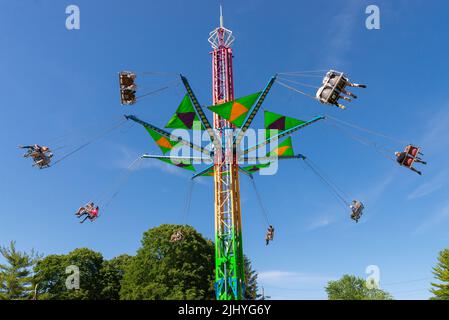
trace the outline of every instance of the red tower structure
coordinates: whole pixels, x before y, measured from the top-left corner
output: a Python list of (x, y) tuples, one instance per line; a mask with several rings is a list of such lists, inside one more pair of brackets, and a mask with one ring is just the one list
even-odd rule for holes
[[(215, 288), (217, 300), (239, 300), (244, 298), (244, 263), (243, 256), (239, 180), (239, 168), (233, 140), (234, 136), (235, 126), (215, 113), (213, 125), (221, 147), (215, 148), (214, 157), (215, 209), (215, 243), (216, 277)], [(234, 41), (232, 32), (224, 27), (222, 11), (220, 6), (220, 26), (210, 33), (209, 41), (212, 47), (212, 95), (214, 105), (220, 104), (234, 100), (233, 67), (232, 63), (233, 55), (231, 46)]]

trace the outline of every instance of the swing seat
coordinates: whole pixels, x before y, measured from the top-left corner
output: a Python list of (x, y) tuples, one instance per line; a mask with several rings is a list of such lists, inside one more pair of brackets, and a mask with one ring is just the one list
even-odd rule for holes
[(184, 236), (182, 232), (182, 231), (179, 230), (175, 232), (171, 235), (170, 242), (179, 242), (183, 240), (184, 240)]
[(46, 168), (50, 167), (51, 159), (53, 155), (51, 153), (47, 155), (40, 155), (39, 158), (33, 159), (35, 163), (34, 162), (34, 166), (36, 166), (40, 169)]
[(352, 213), (351, 214), (351, 218), (357, 222), (359, 222), (358, 221), (362, 215), (363, 214), (364, 206), (360, 201), (354, 200), (352, 203), (351, 209)]
[(348, 80), (343, 73), (332, 70), (330, 70), (330, 71), (326, 73), (326, 75), (323, 80), (323, 85), (328, 86), (334, 88), (339, 92), (341, 92), (347, 85)]
[(402, 166), (404, 166), (408, 168), (411, 168), (413, 165), (415, 161), (415, 159), (411, 157), (406, 157), (402, 163)]
[(404, 151), (405, 152), (409, 155), (413, 157), (416, 157), (420, 152), (420, 148), (418, 147), (416, 147), (412, 145), (408, 145), (408, 147), (407, 145)]
[(339, 99), (341, 95), (342, 90), (347, 86), (348, 80), (344, 75), (345, 74), (332, 70), (328, 71), (322, 81), (323, 85), (317, 91), (316, 95), (321, 102), (327, 104), (337, 104)]
[(136, 74), (131, 72), (125, 71), (123, 71), (119, 73), (120, 94), (121, 96), (121, 104), (124, 105), (130, 105), (135, 103), (136, 99), (135, 95), (137, 86), (136, 86), (135, 82)]
[(415, 161), (415, 157), (417, 157), (420, 152), (420, 148), (412, 145), (409, 145), (405, 147), (404, 151), (406, 154), (407, 155), (402, 162), (401, 165), (407, 167), (407, 168), (411, 168), (413, 165)]
[(130, 88), (128, 89), (134, 88), (136, 87), (135, 82), (136, 75), (134, 73), (125, 71), (123, 71), (119, 73), (119, 79), (120, 87), (121, 89)]
[(126, 105), (131, 105), (135, 103), (136, 102), (136, 98), (135, 94), (136, 92), (135, 90), (127, 89), (123, 89), (125, 90), (121, 90), (121, 104)]
[(319, 101), (325, 104), (336, 104), (338, 101), (340, 95), (340, 91), (339, 91), (335, 88), (330, 87), (332, 86), (327, 85), (323, 85), (323, 86), (319, 88), (316, 94), (317, 98), (318, 96)]

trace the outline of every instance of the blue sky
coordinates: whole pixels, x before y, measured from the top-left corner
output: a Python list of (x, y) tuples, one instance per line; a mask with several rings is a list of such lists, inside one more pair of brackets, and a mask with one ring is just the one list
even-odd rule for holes
[[(245, 251), (258, 271), (266, 294), (277, 299), (324, 299), (324, 283), (347, 273), (365, 277), (365, 267), (379, 265), (381, 286), (399, 299), (427, 299), (432, 267), (440, 250), (449, 246), (448, 161), (444, 151), (449, 146), (448, 43), (447, 1), (280, 1), (243, 1), (223, 1), (226, 27), (233, 30), (236, 40), (233, 46), (236, 97), (261, 90), (275, 72), (334, 68), (348, 73), (354, 80), (369, 85), (345, 111), (332, 108), (276, 85), (264, 105), (266, 109), (304, 119), (323, 113), (421, 146), (429, 163), (421, 177), (398, 166), (370, 148), (354, 141), (326, 123), (319, 123), (294, 136), (294, 149), (307, 155), (351, 197), (362, 200), (367, 208), (359, 224), (354, 223), (316, 176), (296, 162), (282, 162), (277, 176), (255, 177), (276, 232), (275, 241), (266, 248), (263, 242), (265, 226), (256, 198), (246, 177), (241, 177), (241, 194)], [(187, 75), (202, 104), (211, 104), (211, 66), (207, 34), (218, 25), (218, 1), (83, 1), (2, 1), (0, 15), (0, 61), (2, 96), (0, 126), (0, 143), (2, 147), (0, 245), (14, 239), (22, 250), (36, 249), (45, 254), (64, 253), (83, 246), (102, 252), (107, 259), (123, 253), (133, 254), (139, 246), (143, 231), (163, 223), (181, 223), (190, 175), (149, 160), (133, 173), (121, 191), (96, 223), (80, 225), (73, 214), (80, 204), (109, 194), (127, 166), (143, 152), (160, 152), (140, 126), (127, 126), (100, 140), (52, 168), (38, 171), (22, 158), (16, 145), (36, 143), (64, 146), (60, 154), (104, 130), (127, 112), (160, 126), (164, 125), (176, 108), (183, 95), (182, 90), (174, 88), (150, 97), (131, 107), (122, 107), (118, 102), (117, 72), (121, 70), (179, 72)], [(192, 205), (187, 221), (208, 238), (213, 238), (213, 183), (204, 178), (194, 186)], [(65, 8), (70, 4), (79, 5), (81, 12), (81, 30), (65, 29)], [(365, 7), (376, 3), (381, 9), (381, 30), (366, 30)], [(172, 79), (143, 77), (149, 88), (156, 88)], [(400, 143), (380, 139), (391, 148), (401, 148)], [(260, 115), (254, 125), (262, 127)]]

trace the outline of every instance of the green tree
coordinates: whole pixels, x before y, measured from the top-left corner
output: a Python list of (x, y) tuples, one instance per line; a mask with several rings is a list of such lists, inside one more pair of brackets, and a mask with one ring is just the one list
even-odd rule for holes
[(350, 275), (344, 275), (341, 279), (334, 281), (329, 281), (325, 289), (328, 295), (328, 300), (392, 300), (393, 298), (389, 293), (379, 289), (367, 287), (365, 279), (358, 277)]
[[(51, 299), (64, 300), (68, 299), (79, 300), (91, 300), (102, 299), (102, 276), (103, 258), (101, 254), (86, 248), (82, 248), (74, 250), (66, 255), (50, 255), (38, 262), (35, 268), (35, 281), (38, 286), (38, 299)], [(80, 285), (79, 289), (67, 289), (66, 284), (66, 280), (71, 274), (66, 274), (66, 268), (70, 266), (76, 266), (79, 270), (79, 275)]]
[[(211, 285), (213, 278), (213, 267), (214, 247), (212, 242), (204, 238), (192, 227), (185, 225), (169, 225), (165, 224), (145, 232), (142, 241), (142, 245), (125, 269), (125, 273), (121, 285), (120, 298), (130, 300), (155, 299), (159, 300), (182, 299), (212, 299), (214, 295)], [(178, 242), (170, 242), (171, 235), (179, 230), (183, 233), (184, 239)]]
[(432, 286), (431, 291), (434, 295), (433, 299), (444, 300), (449, 300), (449, 249), (443, 249), (439, 254), (438, 261), (437, 265), (433, 269), (433, 273), (435, 277), (440, 283), (431, 283)]
[(252, 268), (251, 262), (248, 257), (244, 256), (245, 281), (245, 298), (248, 300), (255, 300), (261, 298), (261, 296), (258, 292), (258, 285), (257, 283), (258, 273), (254, 270)]
[(131, 256), (124, 254), (107, 261), (103, 261), (103, 266), (101, 271), (101, 275), (102, 293), (101, 292), (102, 299), (109, 300), (119, 300), (120, 296), (121, 282), (125, 273), (125, 269), (130, 262), (132, 258)]
[(0, 299), (7, 300), (30, 299), (32, 296), (34, 286), (33, 285), (32, 268), (40, 257), (40, 256), (33, 251), (29, 254), (25, 252), (18, 251), (15, 246), (15, 242), (11, 241), (9, 246), (0, 247), (0, 253), (6, 261), (6, 264), (0, 264)]

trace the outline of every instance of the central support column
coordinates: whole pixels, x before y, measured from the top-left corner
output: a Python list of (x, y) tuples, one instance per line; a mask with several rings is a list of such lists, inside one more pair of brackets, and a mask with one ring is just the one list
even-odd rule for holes
[[(215, 207), (215, 240), (216, 280), (215, 284), (216, 296), (217, 300), (240, 300), (244, 298), (245, 284), (244, 264), (242, 242), (242, 234), (240, 200), (239, 179), (239, 173), (236, 153), (233, 147), (234, 125), (214, 113), (214, 128), (220, 140), (222, 148), (215, 150), (214, 161)], [(213, 48), (212, 56), (213, 104), (219, 104), (234, 100), (234, 93), (232, 61), (233, 55), (230, 46), (233, 41), (232, 32), (223, 27), (221, 17), (221, 26), (212, 32), (209, 39)]]

